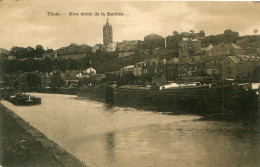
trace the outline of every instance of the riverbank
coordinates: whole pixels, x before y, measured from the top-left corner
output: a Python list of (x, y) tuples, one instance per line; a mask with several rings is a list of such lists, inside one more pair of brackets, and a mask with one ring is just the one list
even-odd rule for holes
[(85, 165), (58, 145), (49, 139), (44, 135), (25, 121), (12, 111), (0, 104), (0, 159), (0, 166), (9, 167), (23, 166), (30, 167), (64, 167), (85, 167)]

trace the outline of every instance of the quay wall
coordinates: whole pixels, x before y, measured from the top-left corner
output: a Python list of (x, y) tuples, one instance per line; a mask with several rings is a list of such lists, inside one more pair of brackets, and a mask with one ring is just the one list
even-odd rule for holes
[(133, 90), (117, 88), (114, 88), (113, 92), (114, 100), (114, 104), (120, 106), (124, 106), (142, 108), (151, 110), (168, 111), (178, 114), (178, 110), (182, 114), (186, 112), (189, 113), (193, 113), (206, 112), (203, 110), (207, 107), (205, 104), (206, 101), (205, 96), (208, 90), (204, 88), (199, 89), (179, 90), (152, 91), (150, 90)]
[(77, 95), (78, 91), (78, 88), (58, 88), (57, 91), (58, 94), (66, 94), (73, 95)]
[(78, 90), (77, 95), (80, 97), (85, 97), (89, 99), (98, 101), (102, 102), (106, 102), (106, 88), (104, 87), (94, 87), (90, 88), (83, 88)]
[(60, 88), (45, 88), (47, 89), (43, 88), (31, 89), (26, 89), (22, 91), (27, 92), (32, 92), (47, 93), (53, 93), (64, 94), (73, 95), (77, 95), (78, 89), (79, 88), (68, 88), (62, 87)]
[(57, 144), (49, 139), (43, 134), (39, 131), (33, 127), (19, 116), (12, 111), (8, 109), (0, 103), (0, 107), (1, 125), (1, 130), (2, 136), (0, 144), (3, 143), (3, 155), (1, 165), (12, 166), (42, 166), (69, 167), (73, 166), (78, 167), (86, 167), (86, 165), (62, 148)]

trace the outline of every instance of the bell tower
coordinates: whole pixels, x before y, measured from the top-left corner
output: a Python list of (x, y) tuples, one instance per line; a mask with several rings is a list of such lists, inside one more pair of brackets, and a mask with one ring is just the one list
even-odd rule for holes
[(104, 45), (108, 45), (108, 44), (113, 42), (113, 35), (112, 26), (113, 25), (109, 24), (108, 17), (106, 23), (103, 27), (103, 43)]

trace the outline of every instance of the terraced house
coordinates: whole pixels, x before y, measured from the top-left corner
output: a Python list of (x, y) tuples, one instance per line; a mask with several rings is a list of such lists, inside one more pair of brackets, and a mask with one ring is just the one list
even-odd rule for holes
[(228, 56), (227, 58), (222, 61), (221, 66), (222, 66), (221, 71), (222, 79), (250, 79), (251, 76), (254, 71), (255, 70), (260, 68), (260, 66), (259, 61), (260, 63), (260, 57), (254, 54), (248, 55), (240, 55), (239, 54), (232, 56)]

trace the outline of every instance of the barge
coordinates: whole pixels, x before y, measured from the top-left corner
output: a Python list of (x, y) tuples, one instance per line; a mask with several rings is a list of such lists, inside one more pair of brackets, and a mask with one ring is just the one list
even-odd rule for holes
[(234, 116), (250, 116), (257, 110), (258, 104), (256, 92), (249, 87), (242, 86), (229, 84), (218, 84), (201, 85), (199, 84), (194, 84), (180, 85), (176, 84), (172, 87), (167, 85), (155, 88), (150, 88), (130, 86), (125, 86), (113, 88), (113, 103), (118, 106), (123, 106), (141, 108), (152, 110), (172, 112), (172, 113), (181, 114), (186, 113), (203, 115), (226, 114)]
[(3, 99), (4, 99), (14, 104), (15, 105), (19, 105), (23, 106), (30, 105), (34, 105), (41, 104), (41, 98), (39, 97), (37, 97), (25, 94), (18, 92), (7, 90), (3, 93)]
[(16, 105), (34, 105), (41, 104), (41, 98), (29, 95), (23, 94), (15, 94), (17, 95), (10, 96), (8, 100), (10, 102)]
[(135, 85), (114, 86), (100, 87), (92, 87), (80, 89), (77, 96), (86, 97), (89, 99), (108, 103), (114, 105), (124, 107), (133, 107), (143, 109), (179, 114), (194, 114), (208, 116), (221, 114), (242, 117), (252, 116), (258, 108), (258, 97), (255, 90), (251, 89), (250, 84), (246, 84), (222, 83), (224, 82), (209, 84), (201, 84), (199, 82), (191, 84), (178, 84), (174, 83), (167, 85), (146, 87)]

